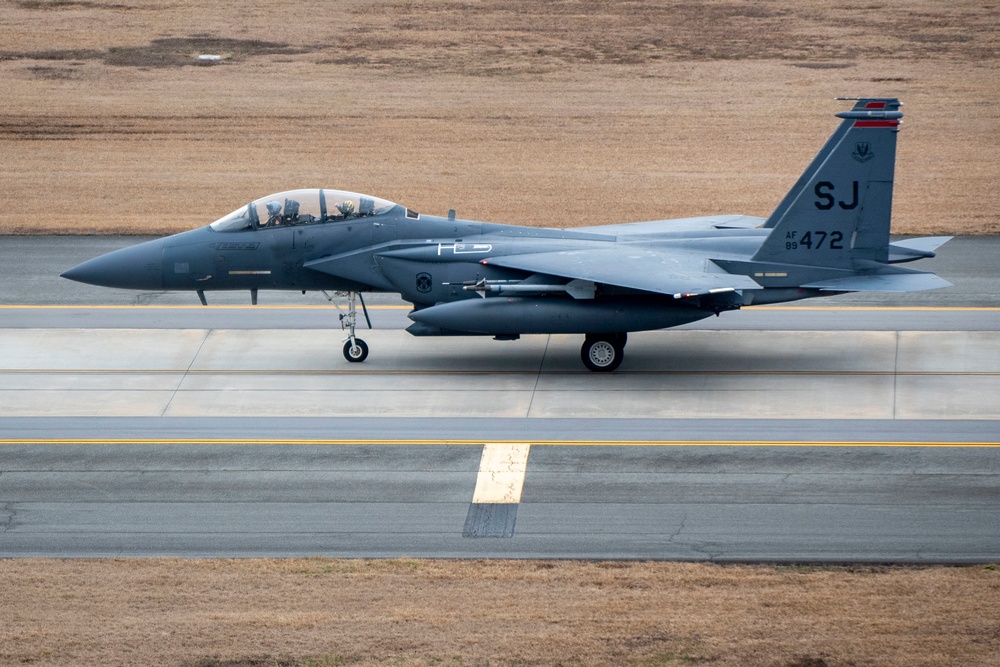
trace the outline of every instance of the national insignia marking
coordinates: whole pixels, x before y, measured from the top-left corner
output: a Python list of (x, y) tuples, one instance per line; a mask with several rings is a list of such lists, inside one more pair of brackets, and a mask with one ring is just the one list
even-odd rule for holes
[(860, 163), (865, 163), (874, 157), (874, 153), (869, 142), (859, 142), (855, 144), (855, 148), (851, 157)]

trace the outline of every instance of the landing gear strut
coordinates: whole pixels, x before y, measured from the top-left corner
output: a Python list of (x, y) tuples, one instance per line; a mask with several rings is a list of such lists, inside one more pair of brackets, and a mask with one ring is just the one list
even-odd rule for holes
[[(348, 362), (359, 363), (365, 361), (369, 353), (368, 345), (363, 340), (356, 336), (357, 310), (357, 301), (360, 301), (363, 313), (370, 329), (371, 323), (363, 298), (359, 292), (352, 291), (348, 292), (336, 292), (337, 296), (348, 296), (348, 308), (346, 313), (340, 313), (339, 317), (342, 328), (348, 332), (348, 336), (344, 343), (343, 350), (343, 355)], [(328, 300), (332, 301), (332, 297), (327, 295)]]
[(586, 335), (581, 351), (581, 357), (584, 364), (589, 370), (596, 372), (611, 372), (618, 368), (624, 359), (624, 348), (627, 341), (627, 333), (619, 333), (617, 334), (590, 334)]

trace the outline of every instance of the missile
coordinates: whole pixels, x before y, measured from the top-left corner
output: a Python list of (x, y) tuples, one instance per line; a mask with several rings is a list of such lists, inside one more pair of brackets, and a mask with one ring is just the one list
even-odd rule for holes
[(594, 299), (596, 294), (596, 284), (590, 281), (580, 280), (573, 280), (566, 284), (551, 285), (527, 283), (513, 280), (490, 280), (482, 279), (478, 281), (466, 281), (462, 283), (463, 290), (478, 293), (485, 299), (487, 293), (543, 294), (548, 293), (567, 293), (575, 299)]

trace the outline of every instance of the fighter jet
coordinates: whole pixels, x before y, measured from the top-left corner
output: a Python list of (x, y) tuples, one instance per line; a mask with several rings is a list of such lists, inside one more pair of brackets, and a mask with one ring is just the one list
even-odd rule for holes
[(487, 336), (510, 341), (526, 334), (584, 334), (580, 358), (591, 371), (613, 371), (622, 363), (628, 332), (669, 328), (758, 304), (772, 304), (850, 292), (927, 290), (951, 285), (933, 274), (896, 265), (930, 256), (951, 237), (929, 237), (889, 243), (896, 146), (902, 112), (897, 98), (837, 98), (854, 102), (852, 109), (837, 114), (840, 125), (769, 217), (719, 215), (569, 229), (537, 228), (500, 224), (427, 215), (383, 199), (334, 189), (303, 189), (264, 196), (201, 228), (108, 253), (65, 271), (64, 278), (102, 286), (142, 290), (190, 290), (206, 303), (205, 293), (214, 290), (248, 290), (255, 305), (259, 290), (334, 291), (346, 297), (344, 356), (350, 362), (363, 362), (369, 347), (356, 333), (358, 301), (367, 319), (363, 292), (394, 292), (413, 305), (408, 332), (416, 336)]

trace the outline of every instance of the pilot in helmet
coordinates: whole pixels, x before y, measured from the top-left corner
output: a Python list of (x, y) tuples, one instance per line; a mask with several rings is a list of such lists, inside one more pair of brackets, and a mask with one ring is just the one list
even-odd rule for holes
[(347, 200), (340, 204), (336, 207), (338, 211), (340, 211), (345, 218), (354, 212), (354, 205), (352, 201)]
[(281, 210), (282, 208), (279, 202), (273, 200), (266, 203), (266, 207), (268, 214), (268, 219), (265, 226), (270, 226), (275, 224), (279, 224)]

